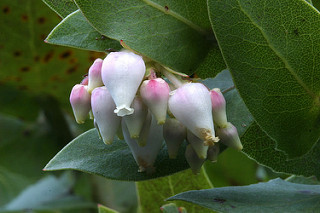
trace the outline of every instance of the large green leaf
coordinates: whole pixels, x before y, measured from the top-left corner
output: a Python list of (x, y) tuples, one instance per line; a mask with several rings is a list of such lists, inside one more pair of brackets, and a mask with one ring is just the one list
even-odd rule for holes
[[(164, 200), (168, 197), (183, 192), (190, 190), (195, 190), (212, 188), (211, 184), (204, 169), (201, 170), (200, 174), (195, 176), (190, 169), (170, 176), (148, 181), (138, 182), (137, 185), (137, 190), (139, 194), (139, 199), (141, 204), (141, 208), (142, 212), (154, 212), (158, 209), (164, 204)], [(189, 213), (206, 212), (212, 212), (202, 208), (196, 206), (178, 202), (177, 205), (185, 207)]]
[(192, 14), (202, 13), (206, 17), (205, 1), (198, 2), (196, 5), (194, 1), (179, 3), (172, 3), (173, 7), (177, 12), (170, 9), (170, 4), (162, 6), (165, 1), (148, 1), (130, 0), (123, 1), (111, 0), (99, 0), (95, 1), (75, 0), (76, 3), (84, 15), (94, 27), (101, 33), (106, 36), (120, 41), (121, 39), (128, 46), (138, 52), (158, 62), (176, 70), (187, 73), (192, 73), (196, 67), (206, 55), (211, 45), (206, 36), (212, 37), (212, 31), (200, 26), (199, 23), (205, 23), (202, 21), (194, 21), (198, 18)]
[(314, 147), (305, 155), (303, 157), (291, 159), (287, 160), (287, 155), (282, 151), (276, 149), (276, 142), (266, 135), (256, 123), (253, 123), (244, 134), (241, 139), (244, 147), (243, 151), (250, 157), (254, 159), (261, 164), (262, 164), (273, 169), (274, 171), (300, 175), (309, 176), (316, 175), (319, 179), (320, 175), (319, 167), (320, 169), (320, 142), (318, 141)]
[(265, 183), (261, 183), (247, 186), (231, 187), (226, 187), (211, 189), (185, 192), (174, 196), (167, 200), (181, 200), (186, 201), (206, 207), (213, 210), (225, 212), (317, 212), (319, 209), (320, 189), (320, 185), (311, 185), (297, 184), (284, 181), (280, 179), (276, 179)]
[(46, 39), (47, 43), (79, 48), (84, 49), (97, 51), (104, 52), (109, 49), (121, 50), (121, 46), (119, 42), (103, 36), (90, 25), (82, 14), (82, 13), (78, 10), (69, 15), (56, 26), (51, 32)]
[(93, 207), (92, 204), (81, 199), (80, 198), (70, 194), (70, 190), (72, 186), (74, 181), (73, 177), (66, 173), (59, 178), (55, 178), (54, 176), (49, 176), (40, 180), (37, 183), (30, 186), (20, 193), (17, 197), (7, 204), (0, 210), (7, 211), (24, 211), (28, 209), (40, 210), (42, 209), (46, 210), (57, 209), (84, 208)]
[(51, 30), (61, 19), (41, 1), (29, 0), (19, 1), (4, 0), (0, 2), (0, 18), (1, 22), (0, 27), (0, 80), (1, 90), (0, 94), (1, 104), (0, 108), (1, 112), (5, 112), (29, 119), (34, 119), (38, 112), (39, 107), (34, 99), (34, 97), (44, 93), (50, 93), (62, 103), (62, 106), (67, 106), (70, 110), (70, 105), (68, 102), (68, 97), (73, 85), (81, 81), (83, 75), (87, 73), (90, 64), (95, 58), (104, 56), (106, 54), (88, 52), (59, 47), (54, 47), (43, 42), (46, 36)]
[(279, 1), (275, 0), (255, 0), (251, 1), (245, 0), (208, 0), (208, 6), (213, 28), (223, 55), (228, 67), (232, 73), (237, 88), (250, 111), (264, 131), (277, 142), (277, 148), (285, 151), (293, 158), (307, 153), (319, 138), (320, 133), (319, 129), (320, 105), (319, 97), (320, 83), (320, 39), (320, 13), (304, 0), (298, 0), (294, 1), (288, 0)]
[(96, 130), (92, 129), (76, 138), (71, 142), (52, 159), (45, 168), (46, 171), (49, 171), (65, 169), (73, 169), (83, 171), (88, 173), (100, 175), (110, 179), (130, 181), (140, 181), (165, 176), (188, 168), (187, 162), (185, 161), (183, 149), (182, 148), (176, 160), (172, 160), (168, 158), (167, 150), (165, 146), (161, 150), (155, 163), (156, 171), (154, 174), (147, 175), (146, 173), (139, 173), (137, 164), (136, 164), (129, 148), (125, 142), (120, 140), (116, 140), (110, 145), (105, 145), (102, 140), (100, 140)]
[(76, 5), (73, 0), (41, 0), (45, 3), (54, 11), (61, 17), (63, 18), (70, 14), (78, 9)]

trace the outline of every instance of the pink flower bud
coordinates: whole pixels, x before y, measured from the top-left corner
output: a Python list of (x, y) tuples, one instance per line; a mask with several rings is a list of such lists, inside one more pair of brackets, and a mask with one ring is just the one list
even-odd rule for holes
[(140, 97), (135, 97), (135, 98), (132, 103), (131, 107), (134, 109), (134, 113), (130, 115), (124, 116), (125, 121), (130, 134), (130, 137), (135, 139), (139, 138), (140, 133), (147, 115), (148, 113), (148, 109), (142, 101)]
[(215, 143), (214, 146), (210, 146), (207, 153), (207, 159), (211, 161), (211, 162), (215, 162), (217, 161), (220, 150), (220, 148), (219, 143)]
[(162, 125), (158, 125), (156, 121), (156, 119), (152, 118), (152, 120), (149, 134), (148, 135), (147, 142), (146, 146), (142, 147), (138, 145), (136, 140), (131, 138), (130, 136), (124, 120), (122, 122), (122, 127), (123, 133), (125, 140), (129, 147), (137, 164), (139, 167), (139, 172), (154, 172), (154, 168), (153, 165), (161, 148), (163, 143), (162, 130)]
[(113, 111), (119, 116), (131, 115), (134, 111), (134, 109), (130, 107), (133, 100), (140, 84), (144, 76), (146, 68), (142, 57), (133, 53), (123, 52), (112, 52), (104, 59), (102, 67), (102, 78), (103, 82), (108, 89), (116, 105), (116, 109)]
[(206, 159), (207, 157), (208, 146), (204, 145), (203, 141), (193, 134), (192, 132), (188, 131), (187, 132), (187, 139), (189, 143), (192, 147), (195, 152), (196, 152), (197, 156), (201, 159)]
[(174, 159), (176, 158), (180, 147), (183, 142), (186, 138), (186, 128), (176, 119), (172, 118), (168, 118), (163, 126), (163, 136), (165, 140), (167, 146), (169, 157), (169, 158)]
[(103, 84), (101, 76), (101, 71), (103, 60), (99, 58), (97, 59), (96, 59), (89, 69), (88, 74), (88, 91), (91, 93), (94, 89), (98, 87), (103, 86)]
[(80, 83), (82, 85), (86, 85), (87, 87), (88, 83), (88, 76), (85, 76)]
[(185, 156), (185, 157), (193, 173), (196, 174), (200, 173), (201, 169), (202, 166), (205, 160), (206, 159), (200, 159), (196, 153), (193, 149), (191, 145), (190, 144), (186, 147)]
[(87, 86), (83, 85), (77, 84), (72, 89), (70, 96), (70, 101), (73, 111), (75, 118), (77, 123), (82, 124), (88, 116), (90, 109), (91, 111), (90, 98), (91, 96), (87, 90)]
[(215, 135), (212, 117), (212, 108), (210, 94), (207, 88), (203, 84), (199, 83), (187, 83), (182, 86), (173, 92), (169, 99), (168, 105), (170, 110), (174, 116), (194, 134), (199, 138), (209, 145), (219, 140), (215, 137)]
[(230, 147), (240, 151), (243, 147), (240, 140), (237, 130), (235, 126), (229, 122), (228, 122), (225, 128), (217, 128), (217, 134), (219, 137), (222, 143)]
[(114, 102), (111, 96), (106, 87), (98, 87), (93, 90), (91, 100), (92, 110), (94, 117), (96, 123), (98, 127), (98, 130), (105, 144), (110, 144), (113, 142), (114, 136), (115, 136), (120, 125), (120, 122), (121, 118), (116, 115), (113, 111), (115, 107), (115, 106)]
[(223, 127), (227, 125), (226, 106), (226, 102), (224, 97), (220, 90), (221, 89), (215, 88), (210, 91), (212, 106), (212, 110), (213, 120), (216, 125), (220, 127)]
[(144, 102), (156, 118), (158, 122), (158, 124), (164, 124), (166, 119), (167, 109), (168, 102), (170, 89), (168, 84), (162, 79), (161, 78), (158, 78), (150, 80), (145, 80), (142, 84), (140, 88), (140, 94)]

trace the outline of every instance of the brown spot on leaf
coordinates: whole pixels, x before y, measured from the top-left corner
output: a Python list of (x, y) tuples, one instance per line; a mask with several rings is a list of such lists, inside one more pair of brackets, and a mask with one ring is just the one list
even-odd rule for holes
[(22, 52), (20, 51), (16, 51), (13, 53), (14, 57), (18, 57), (22, 55)]
[(44, 24), (46, 22), (46, 18), (45, 17), (41, 17), (37, 19), (37, 22), (40, 24)]
[(62, 78), (61, 77), (57, 75), (54, 75), (50, 77), (50, 81), (62, 81)]
[(67, 74), (71, 74), (77, 71), (78, 65), (76, 65), (70, 68), (66, 71)]
[(40, 58), (39, 56), (35, 56), (34, 59), (35, 62), (37, 62), (41, 59)]
[(10, 13), (10, 9), (9, 6), (4, 6), (2, 9), (2, 11), (5, 15), (6, 14)]
[(46, 64), (47, 63), (53, 58), (54, 52), (53, 50), (52, 50), (48, 52), (45, 56), (43, 60)]
[(23, 22), (27, 22), (29, 17), (25, 14), (24, 13), (21, 17), (21, 19)]
[(30, 71), (30, 67), (26, 66), (22, 67), (20, 69), (21, 72), (26, 72)]
[(216, 202), (221, 203), (221, 204), (225, 202), (227, 200), (220, 198), (216, 198), (212, 201)]
[(20, 90), (28, 90), (28, 87), (26, 85), (22, 85), (17, 88)]
[(59, 57), (62, 59), (65, 59), (69, 57), (72, 53), (72, 51), (68, 50), (66, 51), (61, 53)]
[(19, 76), (17, 76), (16, 78), (15, 76), (15, 81), (19, 82), (23, 79)]
[(77, 62), (78, 60), (75, 58), (71, 58), (69, 61), (70, 64), (73, 64)]
[(169, 7), (167, 5), (165, 6), (164, 7), (165, 11), (169, 11)]
[(5, 48), (3, 47), (5, 46), (0, 44), (0, 49)]

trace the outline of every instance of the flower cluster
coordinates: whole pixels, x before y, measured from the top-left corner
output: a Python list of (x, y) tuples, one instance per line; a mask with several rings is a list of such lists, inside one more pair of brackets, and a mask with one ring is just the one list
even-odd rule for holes
[[(164, 141), (167, 146), (169, 158), (176, 158), (181, 145), (186, 139), (188, 143), (185, 153), (185, 157), (194, 173), (199, 172), (204, 160), (216, 161), (219, 153), (219, 142), (241, 151), (242, 147), (236, 128), (227, 121), (225, 99), (219, 89), (210, 90), (202, 84), (183, 80), (165, 68), (155, 63), (145, 63), (142, 57), (131, 52), (111, 52), (104, 60), (98, 58), (90, 68), (87, 76), (81, 83), (74, 86), (71, 92), (70, 99), (71, 104), (77, 123), (83, 123), (89, 114), (94, 121), (95, 126), (105, 144), (111, 144), (116, 135), (126, 141), (141, 172), (145, 171), (150, 172), (154, 171), (153, 165)], [(166, 76), (166, 80), (158, 76)]]

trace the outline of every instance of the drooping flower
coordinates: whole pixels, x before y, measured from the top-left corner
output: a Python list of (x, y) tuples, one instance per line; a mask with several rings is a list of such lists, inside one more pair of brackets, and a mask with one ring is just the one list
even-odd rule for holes
[(203, 84), (199, 83), (187, 83), (180, 87), (176, 90), (172, 92), (172, 94), (169, 99), (168, 105), (170, 110), (174, 116), (194, 134), (199, 138), (204, 141), (204, 144), (211, 145), (219, 139), (215, 137), (215, 135), (212, 117), (212, 108), (210, 95), (208, 90)]
[(237, 130), (235, 126), (229, 122), (228, 122), (225, 128), (217, 128), (217, 134), (219, 137), (222, 143), (230, 147), (240, 151), (243, 147), (240, 140)]
[(130, 115), (124, 116), (125, 121), (130, 134), (130, 137), (135, 139), (139, 138), (140, 133), (147, 116), (148, 112), (148, 109), (141, 99), (140, 97), (135, 97), (135, 98), (132, 103), (131, 106), (134, 110), (134, 113)]
[(169, 86), (167, 82), (161, 78), (155, 78), (157, 79), (146, 80), (143, 82), (140, 88), (140, 94), (144, 103), (147, 105), (152, 113), (156, 118), (158, 122), (158, 124), (164, 124), (166, 120), (168, 103), (170, 90)]
[(143, 82), (140, 88), (140, 94), (144, 102), (156, 118), (158, 122), (158, 124), (164, 124), (166, 119), (168, 102), (170, 90), (169, 85), (161, 78), (155, 78), (157, 79), (146, 80)]
[(113, 100), (111, 96), (106, 87), (98, 87), (93, 90), (91, 100), (92, 110), (94, 117), (95, 122), (98, 126), (98, 130), (105, 144), (110, 144), (113, 142), (114, 136), (115, 136), (120, 125), (121, 118), (116, 115), (113, 111), (114, 111), (115, 105)]
[(212, 104), (212, 110), (213, 120), (216, 125), (220, 127), (224, 127), (227, 125), (226, 106), (226, 102), (224, 97), (220, 90), (221, 89), (215, 88), (210, 91), (211, 100)]
[(143, 123), (143, 126), (140, 132), (139, 137), (137, 140), (138, 145), (142, 147), (146, 145), (147, 144), (147, 140), (148, 138), (151, 126), (152, 117), (153, 117), (149, 110), (148, 109), (147, 115)]
[(216, 143), (214, 146), (210, 146), (207, 153), (207, 159), (211, 161), (211, 162), (215, 162), (217, 161), (220, 150), (220, 146), (219, 143)]
[(200, 159), (206, 159), (207, 157), (208, 146), (204, 145), (203, 140), (202, 140), (193, 134), (192, 132), (188, 131), (187, 132), (187, 139), (189, 143)]
[(108, 89), (116, 105), (116, 109), (113, 111), (119, 116), (131, 115), (134, 111), (134, 109), (130, 107), (133, 100), (135, 96), (139, 86), (144, 76), (146, 68), (142, 57), (133, 53), (123, 52), (112, 52), (104, 59), (102, 67), (102, 78), (103, 82)]
[(101, 71), (103, 60), (99, 58), (97, 59), (96, 59), (89, 69), (88, 74), (88, 91), (91, 93), (94, 89), (98, 87), (103, 86), (103, 84), (101, 76)]
[(185, 157), (193, 173), (196, 174), (200, 173), (201, 168), (205, 160), (206, 159), (200, 159), (196, 153), (193, 149), (191, 145), (190, 144), (186, 147), (185, 156)]
[(165, 140), (167, 146), (169, 157), (169, 158), (174, 159), (176, 158), (180, 147), (183, 142), (186, 138), (186, 129), (177, 119), (173, 118), (168, 118), (163, 126), (163, 136)]
[(73, 111), (75, 118), (77, 123), (82, 124), (88, 116), (90, 109), (91, 111), (90, 97), (91, 97), (89, 92), (87, 90), (87, 86), (79, 84), (76, 84), (72, 89), (70, 96), (70, 101)]
[(153, 165), (161, 148), (163, 143), (162, 130), (162, 125), (158, 125), (156, 119), (152, 118), (150, 129), (148, 136), (146, 145), (142, 147), (138, 145), (137, 141), (136, 140), (131, 138), (124, 120), (122, 122), (122, 127), (123, 133), (125, 140), (129, 147), (137, 164), (139, 167), (139, 172), (145, 172), (150, 173), (154, 172), (154, 168)]

